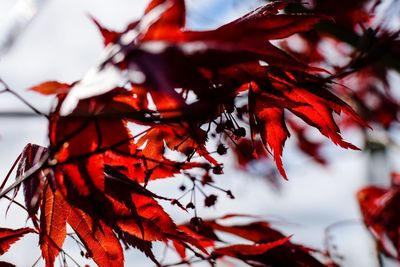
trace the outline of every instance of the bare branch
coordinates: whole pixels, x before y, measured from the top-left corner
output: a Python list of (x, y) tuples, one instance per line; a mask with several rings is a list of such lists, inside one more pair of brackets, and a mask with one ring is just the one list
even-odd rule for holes
[(45, 114), (40, 111), (31, 104), (20, 95), (9, 87), (7, 83), (2, 79), (0, 77), (0, 83), (4, 86), (4, 90), (1, 92), (7, 92), (13, 95), (17, 98), (27, 106), (38, 115), (43, 116), (47, 118), (48, 118), (48, 115)]

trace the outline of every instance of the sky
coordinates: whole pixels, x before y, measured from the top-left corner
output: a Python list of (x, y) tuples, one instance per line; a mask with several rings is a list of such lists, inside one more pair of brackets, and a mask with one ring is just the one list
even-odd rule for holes
[[(372, 244), (360, 220), (360, 215), (355, 198), (355, 191), (366, 183), (368, 158), (363, 152), (342, 150), (329, 143), (324, 150), (331, 163), (328, 167), (322, 167), (295, 151), (293, 140), (288, 142), (284, 155), (284, 162), (290, 180), (282, 183), (282, 192), (276, 192), (263, 180), (235, 169), (231, 158), (222, 158), (225, 165), (225, 174), (218, 177), (217, 184), (224, 188), (229, 188), (236, 196), (235, 201), (221, 196), (216, 207), (200, 210), (200, 216), (213, 217), (229, 213), (243, 213), (256, 215), (275, 222), (276, 226), (287, 234), (293, 234), (293, 240), (317, 248), (323, 248), (327, 228), (331, 226), (332, 243), (338, 247), (338, 253), (344, 256), (344, 267), (356, 266), (371, 267), (376, 266)], [(53, 103), (51, 98), (40, 96), (27, 90), (31, 86), (47, 80), (56, 80), (62, 82), (73, 82), (82, 78), (86, 71), (95, 64), (102, 50), (102, 40), (95, 26), (90, 20), (88, 15), (93, 16), (106, 26), (112, 29), (121, 30), (129, 22), (140, 16), (148, 1), (133, 0), (47, 0), (34, 18), (20, 35), (10, 50), (0, 56), (0, 77), (13, 88), (41, 110), (48, 111)], [(0, 117), (0, 178), (4, 177), (14, 160), (28, 142), (47, 146), (47, 121), (38, 117), (26, 118), (8, 118)], [(212, 28), (237, 17), (260, 4), (255, 1), (197, 0), (188, 0), (188, 26), (194, 29)], [(18, 242), (16, 246), (0, 258), (20, 266), (31, 266), (40, 255), (36, 236), (31, 236)], [(25, 214), (14, 205), (5, 217), (6, 200), (0, 200), (0, 226), (17, 228), (27, 225)], [(2, 94), (0, 98), (0, 111), (17, 111), (28, 110), (18, 100), (11, 96)], [(175, 194), (181, 179), (173, 182), (167, 181), (156, 182), (151, 185), (152, 189), (163, 194)], [(140, 252), (131, 251), (126, 254), (127, 266), (153, 266)], [(16, 0), (0, 0), (0, 34), (4, 20), (14, 7)], [(183, 215), (178, 209), (165, 205), (167, 209), (178, 223), (189, 220), (192, 214)], [(81, 264), (88, 263), (79, 256), (75, 244), (69, 239), (65, 247)], [(345, 132), (344, 137), (360, 146), (361, 138), (359, 132)], [(156, 248), (156, 253), (161, 253), (160, 249)], [(171, 260), (177, 259), (171, 256)]]

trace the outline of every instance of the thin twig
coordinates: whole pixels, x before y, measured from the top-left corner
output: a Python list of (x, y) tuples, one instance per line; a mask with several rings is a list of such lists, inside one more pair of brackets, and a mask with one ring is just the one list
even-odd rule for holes
[(43, 233), (47, 236), (48, 240), (50, 240), (53, 246), (55, 246), (58, 250), (64, 254), (74, 262), (72, 263), (74, 263), (79, 267), (81, 267), (81, 265), (71, 256), (63, 249), (57, 245), (57, 244), (47, 233)]
[(20, 203), (14, 199), (11, 198), (6, 195), (3, 197), (5, 198), (11, 202), (15, 204), (23, 209), (28, 212), (27, 208)]
[(384, 258), (382, 253), (380, 251), (379, 253), (378, 244), (377, 247), (377, 252), (376, 250), (377, 254), (377, 258), (379, 266), (380, 267), (385, 267)]
[(39, 262), (41, 258), (41, 257), (40, 255), (34, 263), (33, 263), (31, 267), (35, 267)]
[(12, 166), (4, 179), (1, 185), (0, 186), (0, 192), (2, 191), (8, 180), (10, 176), (20, 159), (22, 155), (22, 153), (21, 153), (14, 162)]
[(3, 91), (7, 92), (13, 95), (17, 98), (27, 106), (33, 111), (37, 114), (44, 117), (48, 118), (48, 115), (45, 114), (40, 111), (31, 104), (20, 95), (9, 87), (7, 83), (1, 78), (0, 79), (0, 83), (4, 86), (4, 90)]

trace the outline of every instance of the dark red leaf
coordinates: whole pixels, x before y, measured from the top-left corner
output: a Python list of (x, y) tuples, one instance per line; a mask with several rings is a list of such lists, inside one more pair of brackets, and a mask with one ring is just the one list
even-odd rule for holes
[(400, 217), (397, 211), (400, 204), (400, 193), (398, 185), (394, 184), (389, 189), (372, 186), (366, 187), (360, 190), (357, 194), (358, 199), (365, 225), (369, 228), (379, 245), (379, 250), (389, 256), (389, 257), (398, 258), (400, 253), (400, 238), (399, 234), (400, 224)]
[(26, 234), (35, 232), (32, 228), (29, 228), (25, 227), (27, 228), (22, 228), (14, 230), (15, 229), (1, 228), (0, 229), (0, 255), (5, 254), (3, 253), (7, 252), (11, 245), (17, 241), (21, 238)]
[(260, 134), (262, 139), (265, 146), (270, 148), (273, 152), (274, 158), (277, 165), (279, 171), (284, 178), (287, 179), (286, 173), (283, 168), (282, 159), (282, 154), (284, 145), (286, 140), (290, 135), (286, 127), (284, 117), (283, 110), (278, 108), (270, 108), (266, 107), (260, 111), (256, 111), (257, 113), (256, 117), (260, 128)]
[(290, 238), (291, 237), (287, 237), (277, 241), (264, 244), (248, 245), (234, 245), (225, 247), (217, 248), (213, 252), (218, 255), (228, 256), (244, 260), (252, 260), (250, 256), (259, 256), (276, 247), (285, 244)]
[(184, 0), (174, 0), (170, 1), (164, 0), (152, 0), (147, 7), (145, 11), (145, 16), (151, 12), (156, 13), (158, 10), (155, 9), (166, 9), (158, 18), (156, 22), (152, 24), (147, 33), (145, 38), (159, 38), (160, 34), (162, 36), (163, 32), (168, 31), (175, 31), (179, 30), (185, 26), (186, 14), (185, 8), (185, 4)]
[[(43, 169), (36, 174), (31, 176), (30, 178), (23, 181), (24, 196), (25, 202), (25, 206), (27, 209), (29, 216), (32, 220), (36, 227), (37, 221), (36, 214), (38, 210), (42, 200), (43, 193), (45, 180), (46, 176)], [(27, 144), (22, 152), (22, 156), (18, 165), (16, 173), (17, 177), (21, 177), (28, 171), (41, 161), (42, 159), (48, 152), (47, 148), (43, 147), (33, 144)]]
[(100, 24), (94, 17), (90, 17), (95, 24), (99, 30), (103, 38), (104, 45), (107, 46), (108, 44), (116, 42), (119, 37), (119, 33), (107, 29)]

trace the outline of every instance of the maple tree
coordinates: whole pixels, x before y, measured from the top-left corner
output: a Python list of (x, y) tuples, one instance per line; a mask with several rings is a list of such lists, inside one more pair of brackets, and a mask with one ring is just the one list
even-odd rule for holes
[[(203, 261), (213, 266), (226, 257), (241, 261), (251, 266), (339, 266), (326, 251), (318, 251), (292, 242), (291, 237), (273, 228), (270, 223), (256, 218), (247, 224), (225, 225), (224, 220), (243, 216), (236, 213), (213, 219), (202, 219), (196, 212), (196, 191), (203, 193), (205, 206), (210, 207), (216, 204), (219, 197), (203, 188), (223, 192), (228, 198), (234, 198), (232, 191), (214, 185), (214, 176), (223, 173), (223, 166), (212, 153), (223, 155), (231, 151), (236, 155), (239, 167), (246, 168), (249, 162), (272, 156), (280, 175), (288, 180), (282, 161), (283, 148), (291, 133), (297, 136), (299, 149), (321, 164), (328, 162), (319, 151), (322, 144), (309, 139), (306, 133), (307, 126), (314, 128), (333, 143), (345, 149), (360, 149), (342, 138), (339, 125), (356, 127), (367, 133), (373, 124), (388, 129), (396, 123), (399, 106), (390, 96), (388, 69), (399, 71), (398, 61), (392, 60), (391, 56), (399, 56), (399, 31), (392, 32), (384, 28), (364, 29), (378, 4), (378, 0), (369, 12), (366, 7), (371, 1), (361, 0), (339, 5), (332, 1), (319, 1), (312, 7), (293, 1), (272, 2), (216, 29), (204, 31), (193, 31), (185, 27), (186, 14), (184, 0), (152, 0), (141, 18), (131, 23), (121, 33), (109, 30), (93, 19), (103, 37), (105, 47), (102, 61), (81, 80), (71, 84), (50, 81), (31, 87), (33, 91), (56, 98), (57, 103), (49, 114), (43, 114), (19, 96), (3, 81), (3, 93), (11, 93), (48, 120), (48, 147), (28, 143), (17, 159), (0, 187), (0, 197), (13, 202), (22, 186), (25, 203), (20, 205), (25, 209), (32, 226), (15, 230), (0, 228), (0, 254), (5, 253), (15, 241), (29, 233), (38, 234), (40, 250), (46, 266), (52, 266), (59, 255), (68, 256), (63, 247), (66, 237), (74, 239), (98, 266), (124, 266), (124, 249), (132, 247), (141, 251), (158, 266), (172, 266)], [(366, 187), (357, 194), (365, 223), (376, 239), (379, 250), (387, 256), (399, 259), (399, 223), (397, 214), (399, 189), (395, 179), (390, 189)], [(179, 174), (189, 177), (192, 188), (181, 187), (183, 197), (177, 198), (156, 194), (146, 187), (156, 179), (172, 179)], [(335, 43), (346, 42), (354, 47), (345, 66), (330, 66), (328, 56), (315, 49), (324, 40)], [(164, 264), (153, 253), (152, 244), (157, 241), (164, 242), (165, 246), (173, 248), (181, 258), (181, 262)], [(183, 211), (194, 209), (195, 216), (186, 224), (177, 225), (159, 202), (167, 202)], [(304, 51), (297, 51), (290, 46), (290, 38), (295, 34), (304, 44)], [(360, 82), (350, 93), (342, 88), (350, 76)], [(246, 240), (241, 243), (230, 243), (224, 240), (223, 234), (230, 234)], [(16, 168), (16, 181), (6, 188), (7, 182)], [(386, 86), (386, 93), (375, 85), (378, 80)], [(189, 203), (182, 202), (182, 198), (191, 194)], [(371, 96), (377, 101), (370, 105)], [(68, 225), (74, 233), (67, 233)], [(180, 156), (169, 157), (172, 152)], [(388, 241), (395, 249), (388, 248)], [(212, 137), (220, 137), (216, 143)]]

